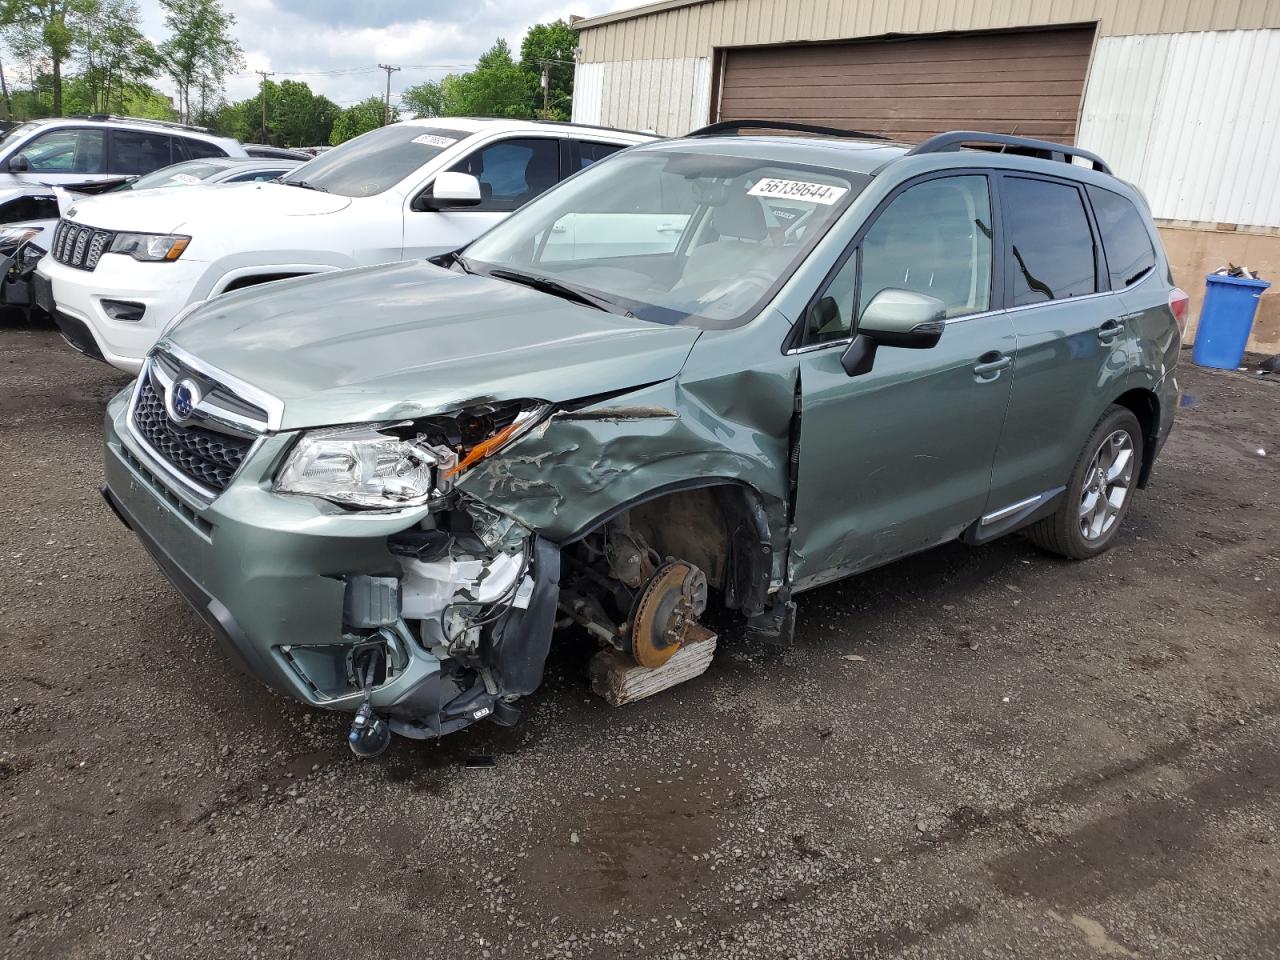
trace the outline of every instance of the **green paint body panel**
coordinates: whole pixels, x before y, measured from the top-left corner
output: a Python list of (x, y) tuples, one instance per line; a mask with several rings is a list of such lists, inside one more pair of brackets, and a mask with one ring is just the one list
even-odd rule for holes
[[(773, 552), (769, 588), (803, 590), (954, 538), (985, 514), (1064, 484), (1087, 435), (1107, 406), (1134, 389), (1157, 403), (1156, 448), (1172, 428), (1179, 335), (1168, 305), (1169, 273), (1157, 240), (1157, 270), (1131, 290), (950, 320), (937, 346), (922, 351), (881, 347), (870, 373), (850, 378), (840, 364), (845, 345), (788, 352), (791, 327), (871, 214), (907, 179), (951, 169), (1062, 171), (1062, 164), (1013, 156), (961, 154), (903, 157), (897, 148), (850, 149), (748, 137), (713, 141), (718, 151), (796, 150), (812, 163), (847, 162), (852, 171), (876, 175), (755, 319), (736, 329), (703, 331), (616, 316), (515, 285), (414, 262), (364, 268), (247, 289), (209, 302), (167, 338), (200, 361), (280, 399), (281, 419), (225, 492), (208, 504), (163, 484), (153, 456), (125, 430), (127, 397), (116, 397), (106, 412), (106, 484), (133, 524), (236, 620), (250, 669), (279, 689), (318, 704), (279, 658), (282, 644), (340, 642), (344, 574), (396, 575), (386, 538), (418, 524), (428, 511), (352, 512), (322, 501), (272, 493), (270, 479), (298, 431), (315, 426), (401, 420), (456, 410), (478, 400), (536, 398), (558, 405), (549, 419), (459, 479), (460, 491), (557, 543), (567, 543), (627, 506), (670, 490), (715, 483), (738, 484), (763, 508)], [(1014, 360), (998, 377), (981, 381), (972, 368), (991, 350)], [(1124, 318), (1125, 334), (1112, 345), (1099, 342), (1096, 329), (1109, 318)], [(1076, 167), (1070, 175), (1116, 189), (1116, 180)], [(430, 656), (415, 652), (415, 675), (434, 669)], [(790, 466), (798, 426), (798, 474)]]

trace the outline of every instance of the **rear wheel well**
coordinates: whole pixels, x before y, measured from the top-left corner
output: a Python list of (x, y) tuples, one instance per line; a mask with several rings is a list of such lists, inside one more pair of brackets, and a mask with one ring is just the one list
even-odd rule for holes
[(222, 293), (231, 292), (235, 290), (279, 280), (308, 275), (303, 273), (291, 272), (284, 273), (268, 273), (238, 277), (227, 284)]
[(1143, 435), (1143, 458), (1137, 484), (1140, 488), (1146, 486), (1155, 458), (1157, 433), (1160, 420), (1160, 401), (1154, 392), (1144, 388), (1134, 388), (1115, 399), (1114, 404), (1129, 409), (1138, 419)]

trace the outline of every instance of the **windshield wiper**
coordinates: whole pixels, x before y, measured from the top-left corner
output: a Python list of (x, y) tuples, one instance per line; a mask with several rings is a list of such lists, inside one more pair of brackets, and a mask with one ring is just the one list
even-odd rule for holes
[(489, 276), (520, 284), (607, 312), (631, 317), (634, 315), (614, 301), (552, 278), (531, 274), (505, 268), (494, 268), (487, 271)]
[(305, 180), (282, 180), (283, 183), (305, 189), (328, 193), (329, 191), (325, 188), (311, 183)]

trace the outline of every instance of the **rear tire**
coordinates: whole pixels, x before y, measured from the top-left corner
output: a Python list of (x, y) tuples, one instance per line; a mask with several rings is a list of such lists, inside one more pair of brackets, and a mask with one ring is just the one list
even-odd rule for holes
[(1075, 465), (1057, 512), (1026, 528), (1026, 536), (1041, 549), (1075, 560), (1089, 559), (1106, 551), (1113, 545), (1131, 505), (1143, 459), (1144, 441), (1140, 424), (1136, 416), (1126, 408), (1112, 405), (1092, 431)]

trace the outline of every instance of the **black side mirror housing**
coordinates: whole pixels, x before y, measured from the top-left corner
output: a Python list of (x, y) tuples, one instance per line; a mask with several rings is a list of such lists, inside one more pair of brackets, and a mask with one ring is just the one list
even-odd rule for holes
[(9, 172), (16, 173), (20, 173), (27, 172), (30, 168), (29, 163), (24, 154), (20, 153), (10, 158), (7, 164)]

